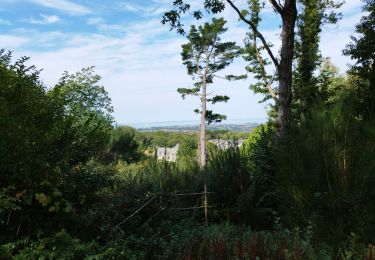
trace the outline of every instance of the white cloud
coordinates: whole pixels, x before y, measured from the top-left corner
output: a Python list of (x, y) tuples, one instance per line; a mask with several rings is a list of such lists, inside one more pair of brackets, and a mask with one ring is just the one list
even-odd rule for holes
[(151, 5), (145, 6), (137, 4), (129, 3), (124, 2), (126, 3), (121, 3), (119, 4), (119, 8), (124, 11), (135, 13), (140, 15), (141, 16), (155, 16), (160, 15), (168, 11), (168, 5), (162, 3), (158, 3)]
[(355, 12), (362, 8), (362, 6), (365, 4), (362, 1), (358, 0), (346, 0), (344, 4), (343, 5), (340, 10), (343, 12)]
[(143, 9), (142, 8), (140, 5), (138, 5), (130, 3), (121, 3), (120, 5), (120, 9), (121, 8), (125, 11), (133, 12), (137, 12)]
[(104, 23), (104, 19), (100, 17), (95, 17), (87, 19), (87, 24), (90, 25), (96, 25)]
[(35, 4), (65, 12), (66, 12), (72, 15), (83, 15), (91, 13), (91, 10), (87, 7), (80, 5), (68, 0), (28, 0)]
[(0, 25), (11, 25), (11, 22), (7, 20), (3, 19), (0, 18)]
[(0, 35), (1, 48), (7, 49), (9, 50), (13, 50), (18, 48), (29, 41), (30, 40), (24, 37), (9, 35)]
[(60, 18), (58, 16), (54, 15), (46, 15), (42, 14), (40, 15), (41, 19), (38, 19), (32, 18), (28, 21), (33, 24), (40, 24), (45, 25), (58, 23), (60, 20)]

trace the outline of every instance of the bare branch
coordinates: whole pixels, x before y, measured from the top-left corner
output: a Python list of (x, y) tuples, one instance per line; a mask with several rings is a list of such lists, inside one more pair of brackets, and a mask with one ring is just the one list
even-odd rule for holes
[(213, 208), (216, 206), (197, 206), (195, 207), (178, 208), (169, 208), (172, 210), (191, 210), (195, 209), (208, 208)]
[(113, 227), (115, 228), (119, 227), (121, 225), (127, 221), (127, 220), (131, 218), (135, 215), (150, 203), (156, 198), (154, 197), (153, 197), (142, 206), (134, 212), (129, 216), (123, 220), (115, 226)]
[(215, 193), (213, 192), (202, 192), (186, 193), (176, 193), (170, 192), (168, 193), (155, 193), (155, 195), (172, 196), (188, 196), (201, 195)]
[(147, 220), (143, 225), (145, 225), (149, 223), (152, 219), (158, 215), (163, 211), (168, 208), (166, 207), (161, 207), (159, 211), (158, 211)]
[(242, 20), (250, 26), (255, 33), (257, 38), (258, 37), (261, 40), (264, 47), (269, 55), (275, 66), (278, 71), (279, 69), (279, 63), (275, 56), (273, 54), (263, 35), (258, 31), (254, 23), (244, 17), (240, 11), (233, 3), (231, 0), (226, 0), (237, 13), (239, 16), (241, 20)]
[(253, 42), (253, 45), (256, 52), (256, 58), (260, 66), (263, 80), (264, 81), (269, 93), (271, 96), (275, 101), (276, 102), (278, 102), (279, 98), (278, 97), (274, 91), (271, 84), (268, 79), (267, 77), (263, 59), (262, 58), (259, 52), (257, 45), (256, 37), (254, 32)]
[(270, 2), (274, 7), (278, 13), (282, 15), (284, 12), (284, 10), (282, 6), (277, 2), (275, 1), (277, 0), (269, 0)]
[(220, 76), (216, 75), (212, 75), (215, 77), (226, 80), (228, 78)]

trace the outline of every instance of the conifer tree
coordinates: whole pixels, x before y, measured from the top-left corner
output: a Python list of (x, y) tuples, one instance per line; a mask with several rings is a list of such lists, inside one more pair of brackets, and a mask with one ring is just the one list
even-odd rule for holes
[(240, 49), (235, 42), (221, 42), (220, 36), (228, 30), (224, 26), (226, 22), (223, 18), (218, 19), (213, 19), (211, 23), (206, 23), (200, 27), (192, 26), (187, 37), (189, 42), (182, 46), (182, 59), (188, 73), (195, 81), (193, 88), (179, 88), (177, 91), (181, 94), (184, 99), (186, 95), (199, 96), (201, 103), (201, 108), (194, 111), (200, 114), (199, 149), (199, 163), (202, 169), (206, 163), (206, 123), (220, 122), (227, 117), (207, 109), (207, 103), (214, 104), (220, 102), (227, 102), (230, 97), (223, 95), (218, 95), (210, 96), (207, 92), (207, 86), (213, 83), (215, 77), (224, 78), (228, 80), (234, 80), (243, 78), (243, 76), (228, 75), (223, 77), (216, 73), (226, 68), (240, 53)]

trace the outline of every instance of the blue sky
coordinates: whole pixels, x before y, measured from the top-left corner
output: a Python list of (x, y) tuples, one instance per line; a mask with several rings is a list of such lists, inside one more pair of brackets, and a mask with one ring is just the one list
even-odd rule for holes
[[(98, 74), (102, 76), (102, 83), (110, 94), (115, 111), (116, 121), (121, 124), (131, 124), (145, 122), (176, 121), (194, 120), (198, 117), (192, 112), (199, 103), (194, 97), (182, 100), (175, 90), (179, 87), (186, 87), (192, 85), (192, 80), (187, 76), (180, 57), (181, 45), (187, 41), (160, 23), (162, 14), (171, 7), (171, 0), (73, 0), (0, 0), (0, 47), (13, 51), (14, 57), (27, 56), (31, 57), (31, 63), (42, 69), (41, 75), (46, 87), (52, 87), (64, 71), (74, 72), (83, 67), (94, 65)], [(247, 88), (252, 81), (251, 76), (247, 81), (234, 82), (216, 81), (212, 88), (215, 93), (228, 95), (232, 98), (228, 103), (215, 106), (215, 111), (227, 114), (229, 119), (266, 118), (266, 104), (257, 104), (261, 97), (254, 94)], [(341, 55), (341, 51), (349, 41), (349, 37), (354, 31), (354, 26), (359, 22), (361, 15), (361, 0), (346, 0), (346, 4), (342, 8), (343, 18), (337, 26), (328, 26), (323, 29), (321, 47), (323, 56), (328, 57), (344, 72), (351, 60)], [(222, 14), (228, 21), (229, 30), (223, 38), (242, 44), (247, 29), (237, 18), (233, 10), (227, 8)], [(267, 39), (275, 45), (275, 51), (280, 46), (278, 20), (270, 7), (266, 7), (262, 24), (262, 30)], [(245, 63), (239, 59), (226, 71), (239, 74), (244, 72)], [(200, 8), (202, 0), (189, 0), (193, 7)], [(238, 7), (245, 7), (246, 0), (236, 0)], [(184, 17), (184, 24), (188, 25), (193, 21), (188, 17)]]

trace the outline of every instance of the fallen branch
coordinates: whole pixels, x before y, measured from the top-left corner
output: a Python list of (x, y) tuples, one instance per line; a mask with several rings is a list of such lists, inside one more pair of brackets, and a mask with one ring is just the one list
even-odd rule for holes
[(168, 208), (166, 207), (162, 207), (162, 208), (149, 218), (143, 225), (145, 225), (152, 219), (158, 215), (163, 211)]
[(205, 192), (189, 193), (175, 193), (169, 192), (171, 193), (156, 193), (155, 195), (173, 196), (189, 196), (200, 195), (211, 194), (215, 192)]
[(216, 206), (196, 206), (198, 207), (194, 207), (180, 208), (171, 208), (169, 209), (176, 210), (191, 210), (195, 209), (208, 208), (213, 208)]
[(139, 212), (155, 199), (154, 195), (153, 197), (142, 206), (134, 212), (129, 216), (113, 227), (115, 228), (119, 227), (121, 225), (127, 221), (127, 220), (131, 218)]

